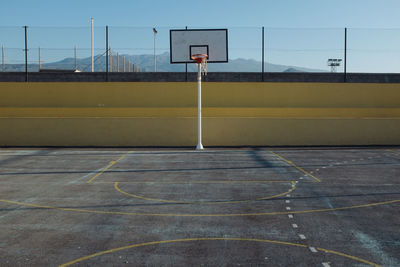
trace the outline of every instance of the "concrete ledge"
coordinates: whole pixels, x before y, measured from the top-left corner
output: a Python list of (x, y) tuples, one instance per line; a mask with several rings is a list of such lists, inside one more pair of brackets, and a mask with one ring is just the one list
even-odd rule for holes
[[(46, 73), (32, 72), (28, 74), (28, 81), (33, 82), (103, 82), (107, 81), (112, 82), (183, 82), (187, 81), (192, 82), (196, 81), (196, 73), (190, 73), (186, 74), (182, 72), (161, 72), (153, 73), (149, 72), (137, 73), (107, 73), (100, 72), (90, 73)], [(345, 78), (343, 73), (264, 73), (264, 78), (261, 73), (243, 72), (213, 72), (204, 77), (205, 82), (273, 82), (317, 82), (340, 83), (344, 82)], [(400, 74), (376, 73), (348, 73), (346, 77), (346, 82), (353, 83), (400, 83)], [(25, 82), (26, 76), (24, 72), (0, 72), (0, 82)]]

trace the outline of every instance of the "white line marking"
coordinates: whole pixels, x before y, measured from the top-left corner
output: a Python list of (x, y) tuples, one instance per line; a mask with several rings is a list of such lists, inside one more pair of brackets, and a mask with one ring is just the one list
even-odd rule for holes
[(305, 178), (301, 177), (299, 178), (302, 180)]
[(323, 168), (324, 169), (328, 167), (325, 166), (321, 168)]
[(298, 225), (296, 224), (292, 224), (293, 229), (294, 228), (298, 228)]
[(309, 247), (309, 248), (311, 252), (315, 253), (318, 251), (313, 247)]
[(326, 262), (324, 262), (321, 264), (325, 267), (330, 267), (330, 264)]
[(301, 234), (299, 234), (299, 237), (303, 240), (307, 239), (306, 238), (305, 235)]
[(291, 219), (293, 219), (293, 215), (292, 214), (288, 214), (288, 217)]
[(288, 194), (287, 193), (286, 197), (290, 197), (292, 195)]
[(102, 171), (105, 167), (101, 167), (103, 168), (100, 168), (89, 173), (83, 176), (68, 182), (67, 184), (75, 184), (80, 183), (80, 181), (84, 180), (86, 181), (88, 177), (91, 177)]
[(290, 200), (287, 200), (284, 202), (289, 203), (290, 203)]
[(286, 210), (291, 210), (291, 208), (290, 207), (286, 207)]

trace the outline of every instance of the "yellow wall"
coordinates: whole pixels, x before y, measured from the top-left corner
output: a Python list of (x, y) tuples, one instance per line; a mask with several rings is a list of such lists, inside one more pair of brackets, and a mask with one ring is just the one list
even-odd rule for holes
[[(194, 146), (196, 142), (197, 87), (195, 83), (152, 83), (148, 82), (126, 83), (0, 83), (0, 146)], [(208, 146), (271, 145), (349, 145), (400, 144), (400, 84), (312, 83), (216, 83), (208, 82), (203, 84), (203, 145)]]

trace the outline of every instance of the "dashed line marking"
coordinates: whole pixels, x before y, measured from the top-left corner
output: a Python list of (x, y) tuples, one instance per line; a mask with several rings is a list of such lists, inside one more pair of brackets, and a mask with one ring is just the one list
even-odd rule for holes
[(286, 207), (286, 210), (291, 210), (291, 208), (290, 207)]
[(293, 219), (293, 215), (292, 214), (288, 214), (288, 218), (291, 219)]
[(315, 247), (309, 247), (310, 251), (314, 253), (317, 253), (317, 249), (316, 251)]
[(30, 207), (53, 210), (67, 211), (83, 213), (99, 214), (118, 215), (141, 216), (154, 216), (177, 217), (224, 217), (259, 216), (268, 216), (288, 214), (305, 214), (334, 211), (355, 209), (368, 207), (372, 207), (391, 204), (400, 203), (400, 199), (382, 202), (378, 202), (359, 205), (353, 206), (349, 206), (334, 208), (320, 209), (308, 210), (273, 212), (240, 213), (206, 214), (197, 214), (193, 213), (189, 214), (169, 213), (146, 213), (140, 212), (118, 211), (96, 210), (76, 208), (62, 207), (53, 206), (37, 204), (14, 201), (10, 200), (0, 199), (0, 202)]
[(290, 197), (292, 195), (288, 194), (287, 193), (286, 197)]
[(330, 264), (328, 262), (324, 262), (321, 264), (325, 267), (330, 267)]
[(279, 155), (271, 151), (269, 151), (270, 153), (274, 155), (280, 159), (284, 161), (290, 165), (294, 167), (298, 170), (310, 177), (314, 179), (317, 182), (321, 182), (321, 180), (314, 176), (309, 172), (306, 171), (300, 167), (296, 165), (291, 161), (290, 161)]
[(298, 228), (298, 225), (296, 224), (292, 224), (293, 229), (294, 228)]
[(301, 234), (299, 234), (300, 239), (305, 240), (306, 239), (305, 235)]
[(289, 203), (290, 203), (290, 200), (287, 200), (284, 202)]

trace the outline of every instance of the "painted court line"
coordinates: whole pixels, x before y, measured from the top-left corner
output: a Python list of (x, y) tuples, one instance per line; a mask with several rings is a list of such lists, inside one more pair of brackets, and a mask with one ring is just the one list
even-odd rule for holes
[[(236, 241), (251, 242), (266, 243), (276, 245), (280, 245), (289, 246), (306, 249), (307, 247), (306, 245), (299, 244), (282, 241), (268, 240), (259, 239), (241, 238), (227, 238), (210, 237), (208, 238), (189, 238), (185, 239), (165, 240), (149, 242), (130, 245), (125, 246), (102, 251), (73, 260), (63, 264), (59, 265), (59, 267), (64, 267), (68, 266), (84, 261), (107, 254), (113, 253), (125, 250), (130, 249), (147, 246), (152, 246), (175, 243), (191, 242), (212, 241)], [(372, 262), (350, 255), (335, 251), (324, 249), (318, 248), (318, 250), (333, 254), (337, 255), (360, 262), (368, 264), (372, 266), (379, 267), (380, 266)], [(317, 253), (317, 249), (314, 247), (308, 247), (313, 253)]]
[[(167, 203), (180, 204), (228, 204), (243, 203), (256, 201), (272, 199), (286, 195), (289, 191), (291, 191), (295, 189), (295, 187), (286, 192), (270, 196), (263, 197), (261, 198), (242, 200), (238, 200), (218, 201), (183, 201), (169, 200), (152, 198), (138, 195), (131, 193), (126, 192), (122, 190), (119, 186), (119, 182), (115, 182), (114, 185), (114, 189), (124, 195), (135, 198), (150, 201), (154, 201)], [(293, 181), (292, 184), (293, 186)]]
[(268, 216), (294, 214), (306, 214), (324, 212), (354, 209), (384, 205), (400, 203), (400, 199), (393, 200), (389, 201), (381, 202), (370, 203), (361, 205), (340, 207), (336, 208), (319, 209), (311, 210), (294, 211), (278, 212), (266, 212), (244, 213), (233, 213), (217, 214), (219, 213), (211, 214), (199, 214), (191, 213), (193, 214), (177, 213), (146, 213), (140, 212), (118, 211), (97, 210), (76, 208), (59, 207), (46, 205), (37, 204), (14, 201), (10, 200), (0, 199), (0, 202), (11, 204), (44, 209), (76, 212), (85, 213), (115, 215), (145, 216), (170, 217), (230, 217), (253, 216)]
[(305, 240), (306, 239), (305, 235), (301, 234), (299, 234), (300, 239)]
[(133, 152), (131, 151), (129, 151), (129, 152), (125, 154), (116, 160), (115, 161), (111, 161), (109, 164), (109, 165), (102, 169), (102, 171), (101, 171), (94, 176), (86, 182), (89, 183), (91, 183), (98, 177), (114, 165), (119, 161), (126, 157), (129, 154)]
[(293, 219), (293, 215), (292, 214), (288, 214), (288, 218)]
[(317, 182), (321, 182), (321, 180), (314, 176), (309, 172), (306, 171), (300, 167), (296, 165), (291, 161), (290, 161), (279, 155), (278, 154), (271, 151), (269, 151), (269, 152), (285, 162), (292, 166), (303, 173), (312, 178)]
[(324, 262), (321, 264), (325, 267), (330, 267), (330, 264), (326, 262)]
[(296, 224), (292, 224), (293, 229), (294, 228), (298, 228), (298, 225)]

